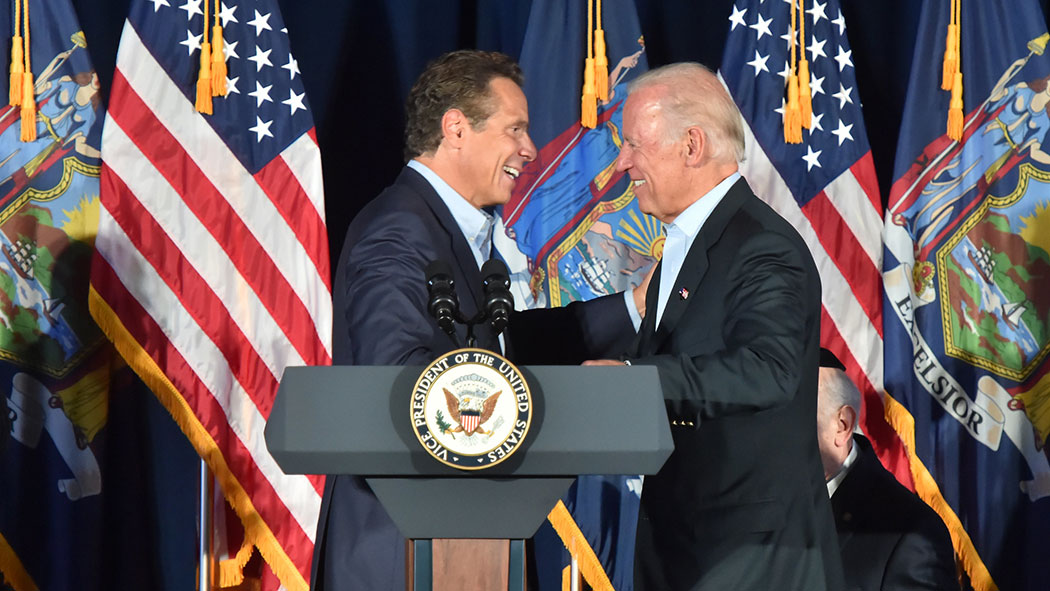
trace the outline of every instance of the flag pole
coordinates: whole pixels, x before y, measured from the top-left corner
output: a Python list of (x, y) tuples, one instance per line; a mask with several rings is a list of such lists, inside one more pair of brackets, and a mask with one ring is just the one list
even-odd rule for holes
[(200, 463), (199, 512), (199, 546), (198, 569), (198, 591), (211, 591), (211, 561), (210, 542), (211, 538), (212, 478), (206, 462), (202, 457)]

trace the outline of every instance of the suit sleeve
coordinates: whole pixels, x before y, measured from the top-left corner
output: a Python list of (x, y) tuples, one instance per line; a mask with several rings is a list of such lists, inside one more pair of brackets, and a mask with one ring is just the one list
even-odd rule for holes
[(944, 525), (934, 514), (928, 518), (920, 520), (921, 524), (912, 531), (904, 534), (892, 552), (887, 563), (882, 586), (882, 591), (909, 591), (918, 590), (941, 591), (958, 591), (960, 587), (955, 570), (954, 553), (949, 535)]
[(437, 238), (433, 230), (418, 217), (398, 210), (379, 214), (369, 222), (341, 264), (345, 265), (346, 281), (341, 294), (336, 294), (336, 313), (345, 315), (345, 323), (336, 323), (345, 327), (345, 335), (336, 335), (335, 340), (343, 339), (348, 346), (349, 359), (340, 354), (334, 362), (364, 365), (426, 365), (441, 353), (431, 350), (435, 328), (427, 312), (427, 297), (424, 273), (425, 266), (437, 256), (432, 242)]
[[(758, 232), (746, 238), (734, 256), (727, 273), (725, 312), (721, 324), (722, 349), (714, 352), (681, 351), (677, 354), (642, 357), (636, 363), (656, 365), (670, 412), (696, 414), (707, 419), (735, 414), (755, 412), (788, 403), (799, 387), (801, 363), (808, 342), (815, 334), (812, 324), (819, 321), (819, 309), (811, 301), (820, 298), (819, 279), (798, 241), (775, 232)], [(688, 330), (691, 323), (683, 317), (675, 330)], [(702, 310), (686, 310), (692, 314), (704, 314)]]
[(517, 312), (513, 317), (508, 331), (513, 340), (514, 362), (522, 364), (579, 364), (586, 360), (619, 356), (629, 347), (636, 333), (628, 312), (623, 294), (618, 293), (583, 302), (574, 302), (564, 307)]

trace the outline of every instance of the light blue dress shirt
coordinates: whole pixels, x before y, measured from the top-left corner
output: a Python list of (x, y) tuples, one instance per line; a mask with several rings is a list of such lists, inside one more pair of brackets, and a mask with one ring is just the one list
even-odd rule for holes
[[(436, 173), (418, 160), (410, 160), (407, 166), (420, 173), (434, 189), (448, 208), (469, 245), (477, 263), (479, 269), (488, 258), (492, 250), (492, 233), (495, 221), (494, 217), (486, 212), (476, 208), (455, 190)], [(636, 331), (640, 326), (641, 318), (634, 304), (632, 290), (626, 290), (624, 293), (625, 305)], [(499, 335), (501, 346), (503, 345), (503, 335)]]
[(491, 243), (494, 218), (491, 214), (475, 207), (456, 191), (436, 173), (417, 160), (410, 160), (407, 165), (421, 174), (431, 185), (448, 208), (470, 247), (479, 269), (489, 257), (491, 253)]
[(740, 173), (734, 172), (683, 211), (669, 224), (665, 225), (665, 240), (662, 258), (656, 315), (656, 322), (654, 326), (659, 327), (668, 300), (689, 249), (712, 212), (725, 196), (729, 189), (740, 177)]

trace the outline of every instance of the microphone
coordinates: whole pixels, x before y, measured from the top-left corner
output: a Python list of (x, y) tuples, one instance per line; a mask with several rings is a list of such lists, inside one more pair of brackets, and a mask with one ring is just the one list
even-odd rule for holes
[(514, 309), (514, 302), (510, 287), (509, 272), (505, 263), (498, 259), (494, 258), (484, 262), (481, 271), (483, 282), (484, 306), (493, 329), (497, 335), (503, 332), (509, 321), (509, 315)]
[(436, 260), (428, 264), (425, 270), (428, 292), (428, 313), (435, 318), (440, 328), (448, 334), (453, 335), (455, 331), (455, 318), (458, 312), (459, 304), (455, 289), (454, 281), (451, 269), (446, 261)]

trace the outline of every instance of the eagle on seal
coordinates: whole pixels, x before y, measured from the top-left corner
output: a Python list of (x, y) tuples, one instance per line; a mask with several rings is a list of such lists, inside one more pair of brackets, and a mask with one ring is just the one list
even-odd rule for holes
[(468, 437), (476, 432), (486, 435), (490, 435), (492, 431), (486, 431), (480, 427), (492, 417), (501, 390), (483, 399), (467, 395), (460, 400), (446, 388), (443, 388), (449, 413), (453, 421), (458, 425), (454, 428), (444, 430), (448, 433), (465, 432)]

